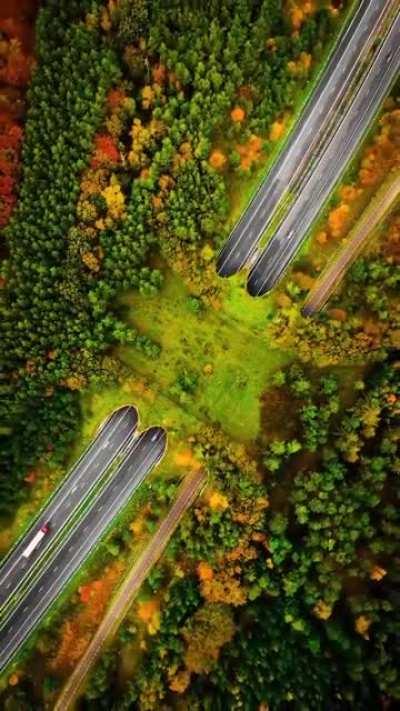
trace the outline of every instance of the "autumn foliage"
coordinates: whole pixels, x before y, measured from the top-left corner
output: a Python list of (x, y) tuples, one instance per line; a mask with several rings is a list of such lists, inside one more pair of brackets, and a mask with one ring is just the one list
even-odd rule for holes
[(234, 637), (235, 627), (232, 613), (228, 606), (214, 604), (206, 604), (196, 612), (192, 619), (187, 622), (181, 632), (186, 645), (184, 660), (188, 671), (199, 673), (210, 670), (218, 658), (221, 648)]
[(153, 598), (148, 600), (140, 602), (137, 608), (137, 613), (140, 620), (145, 623), (147, 630), (150, 634), (155, 634), (158, 629), (160, 625), (160, 603), (157, 598)]
[(2, 228), (7, 224), (16, 201), (16, 191), (19, 174), (19, 160), (20, 150), (23, 134), (22, 129), (19, 124), (10, 119), (5, 118), (0, 119), (0, 228)]
[(367, 201), (386, 177), (391, 170), (398, 169), (400, 165), (398, 146), (400, 138), (400, 110), (395, 108), (384, 113), (380, 121), (378, 130), (371, 141), (367, 145), (362, 154), (355, 184), (346, 184), (341, 187), (339, 193), (340, 201), (329, 212), (327, 222), (317, 234), (316, 239), (320, 245), (325, 245), (329, 241), (344, 237)]
[(61, 628), (60, 641), (55, 655), (51, 663), (51, 668), (55, 671), (65, 671), (70, 670), (83, 653), (88, 645), (95, 629), (101, 620), (112, 593), (123, 571), (123, 563), (118, 561), (105, 569), (103, 576), (92, 581), (80, 587), (78, 593), (82, 607), (71, 617), (66, 619)]
[(291, 76), (302, 77), (307, 76), (310, 70), (312, 62), (312, 58), (311, 54), (302, 51), (296, 61), (293, 60), (288, 62), (288, 70)]
[(8, 222), (16, 201), (17, 193), (17, 186), (20, 172), (19, 165), (21, 144), (23, 137), (22, 123), (24, 106), (23, 102), (26, 86), (29, 80), (33, 64), (33, 59), (30, 49), (30, 32), (25, 23), (14, 18), (0, 18), (0, 33), (4, 36), (0, 41), (0, 229), (6, 226)]
[(120, 155), (115, 140), (110, 135), (101, 133), (96, 136), (94, 141), (95, 147), (91, 162), (91, 167), (95, 169), (106, 164), (112, 166), (116, 164), (120, 161)]
[(278, 141), (283, 135), (284, 131), (284, 121), (280, 120), (282, 121), (276, 121), (272, 123), (269, 135), (269, 139), (274, 142), (274, 141)]
[(33, 60), (31, 56), (27, 55), (23, 50), (21, 43), (17, 38), (11, 38), (0, 42), (0, 55), (4, 63), (0, 67), (0, 80), (6, 84), (15, 87), (24, 87), (29, 80)]
[(260, 136), (252, 135), (246, 143), (237, 145), (236, 149), (240, 157), (240, 167), (246, 171), (250, 169), (252, 165), (260, 160), (262, 156), (262, 150), (263, 142)]
[(245, 112), (243, 108), (239, 106), (236, 106), (231, 112), (231, 118), (234, 123), (241, 123), (245, 118)]
[(315, 0), (287, 0), (286, 4), (286, 11), (289, 17), (293, 31), (299, 31), (304, 22), (314, 14), (317, 8)]

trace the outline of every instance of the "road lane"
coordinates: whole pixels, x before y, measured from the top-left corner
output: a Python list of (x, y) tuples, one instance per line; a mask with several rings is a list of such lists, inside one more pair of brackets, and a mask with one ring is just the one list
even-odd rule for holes
[(217, 271), (220, 276), (227, 277), (240, 270), (249, 260), (256, 249), (263, 234), (272, 221), (278, 206), (290, 192), (316, 151), (321, 151), (329, 134), (329, 128), (336, 119), (337, 111), (354, 83), (361, 68), (363, 58), (367, 56), (373, 45), (377, 32), (397, 4), (398, 0), (362, 0), (349, 23), (342, 32), (324, 71), (292, 131), (280, 156), (269, 172), (252, 201), (232, 231), (218, 258)]
[[(96, 436), (61, 483), (29, 528), (12, 548), (0, 567), (0, 608), (5, 604), (11, 594), (14, 595), (23, 582), (54, 543), (55, 539), (96, 484), (121, 451), (137, 427), (138, 418), (137, 410), (131, 406), (126, 406), (113, 413), (102, 426)], [(28, 559), (21, 556), (38, 531), (46, 522), (50, 522), (50, 532), (44, 536), (37, 549), (33, 551)]]
[(82, 519), (65, 540), (61, 541), (59, 551), (5, 622), (0, 625), (0, 671), (4, 668), (24, 643), (68, 582), (89, 555), (99, 539), (108, 529), (113, 519), (125, 506), (148, 472), (158, 463), (165, 453), (167, 442), (166, 432), (162, 428), (153, 427), (144, 432), (128, 446), (123, 459), (105, 487)]
[(301, 311), (303, 316), (310, 316), (323, 308), (334, 290), (338, 288), (348, 269), (355, 260), (375, 229), (393, 207), (400, 194), (400, 173), (396, 173), (391, 180), (389, 187), (383, 185), (384, 193), (380, 198), (379, 192), (362, 215), (346, 239), (346, 243), (339, 248), (315, 283), (309, 293)]
[(199, 468), (191, 472), (185, 477), (169, 510), (143, 551), (129, 572), (118, 591), (90, 643), (69, 677), (56, 703), (53, 711), (70, 711), (74, 706), (78, 692), (86, 676), (97, 660), (101, 653), (105, 644), (116, 632), (123, 619), (127, 614), (139, 589), (162, 554), (185, 513), (194, 502), (206, 480), (206, 474), (204, 470)]
[(250, 272), (247, 284), (248, 292), (253, 296), (260, 296), (266, 293), (276, 285), (303, 244), (308, 232), (326, 200), (341, 177), (353, 154), (387, 94), (400, 69), (400, 11), (398, 10), (395, 18), (373, 61), (369, 70), (326, 149), (316, 165), (312, 174), (295, 202), (290, 208), (285, 218), (263, 251)]

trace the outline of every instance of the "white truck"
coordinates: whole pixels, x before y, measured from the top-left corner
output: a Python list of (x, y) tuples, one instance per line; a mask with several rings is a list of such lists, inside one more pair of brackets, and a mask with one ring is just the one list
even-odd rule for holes
[(39, 529), (31, 541), (22, 553), (22, 556), (27, 559), (29, 558), (32, 553), (37, 547), (40, 543), (44, 536), (48, 534), (50, 530), (50, 526), (48, 522)]

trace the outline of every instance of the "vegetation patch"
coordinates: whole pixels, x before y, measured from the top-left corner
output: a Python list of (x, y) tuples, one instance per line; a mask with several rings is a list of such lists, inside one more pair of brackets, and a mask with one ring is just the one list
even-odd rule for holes
[(223, 281), (215, 273), (215, 259), (237, 216), (282, 144), (345, 16), (340, 3), (271, 0), (188, 3), (177, 0), (44, 1), (36, 25), (36, 67), (32, 76), (21, 159), (19, 199), (7, 220), (1, 282), (1, 514), (4, 525), (0, 543), (5, 552), (112, 410), (129, 403), (139, 408), (141, 429), (157, 424), (168, 429), (168, 455), (140, 490), (54, 607), (45, 624), (4, 678), (1, 702), (5, 709), (42, 709), (54, 705), (57, 693), (100, 623), (125, 572), (135, 561), (171, 503), (182, 476), (196, 464), (206, 471), (207, 484), (174, 533), (165, 552), (144, 583), (116, 637), (93, 672), (81, 698), (82, 709), (255, 709), (363, 709), (395, 706), (400, 697), (397, 661), (399, 632), (397, 563), (399, 554), (398, 419), (399, 388), (398, 213), (389, 216), (375, 243), (353, 266), (341, 290), (314, 321), (299, 315), (304, 296), (333, 250), (398, 161), (398, 108), (396, 90), (291, 273), (268, 299), (251, 300), (242, 275)]

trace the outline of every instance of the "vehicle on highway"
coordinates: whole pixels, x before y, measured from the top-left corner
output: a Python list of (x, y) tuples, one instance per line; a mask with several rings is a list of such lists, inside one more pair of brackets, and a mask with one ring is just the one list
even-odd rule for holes
[(22, 553), (22, 557), (29, 558), (33, 551), (38, 547), (42, 540), (50, 531), (50, 523), (48, 522), (43, 525), (39, 529), (29, 544)]
[[(112, 413), (100, 427), (88, 446), (66, 476), (62, 480), (49, 499), (38, 513), (36, 518), (22, 534), (0, 564), (0, 616), (6, 614), (12, 604), (12, 595), (25, 586), (32, 576), (37, 574), (40, 569), (40, 560), (57, 541), (73, 517), (78, 515), (83, 503), (87, 497), (93, 496), (94, 491), (105, 482), (112, 467), (128, 446), (135, 434), (139, 420), (137, 409), (130, 405), (125, 405)], [(50, 523), (55, 536), (46, 535), (44, 528)]]
[(131, 439), (117, 468), (110, 477), (101, 491), (97, 491), (89, 500), (83, 515), (64, 537), (58, 539), (53, 556), (47, 559), (41, 567), (39, 574), (17, 600), (15, 607), (9, 610), (0, 622), (0, 672), (6, 666), (20, 647), (25, 641), (71, 578), (92, 552), (97, 543), (110, 527), (114, 519), (123, 509), (150, 471), (156, 467), (165, 454), (167, 447), (167, 433), (162, 427), (154, 426), (144, 431), (137, 437)]

